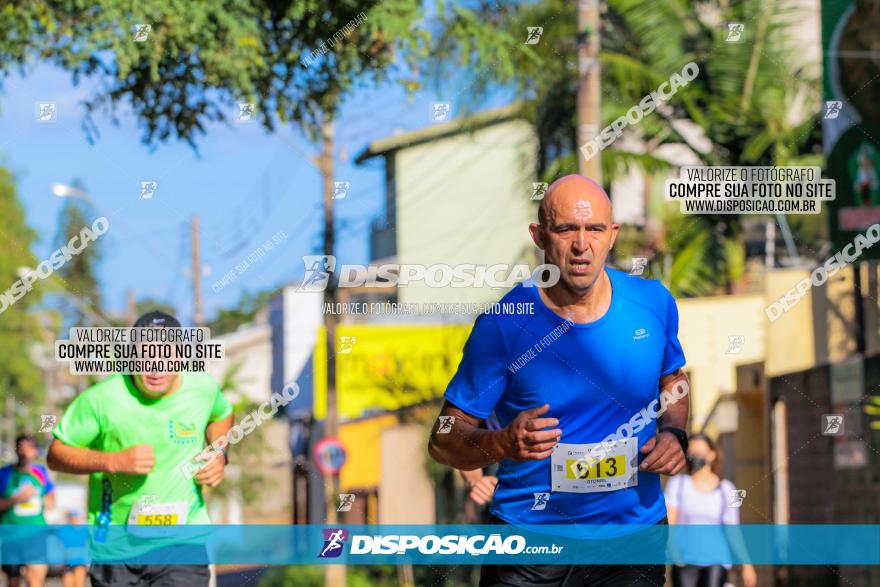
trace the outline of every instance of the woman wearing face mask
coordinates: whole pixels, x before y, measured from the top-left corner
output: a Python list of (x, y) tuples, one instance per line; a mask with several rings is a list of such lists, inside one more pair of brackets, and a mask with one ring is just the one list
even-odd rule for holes
[[(669, 524), (739, 525), (739, 508), (731, 506), (729, 500), (736, 488), (732, 482), (720, 478), (720, 465), (719, 454), (713, 441), (703, 433), (690, 436), (687, 454), (688, 474), (678, 475), (668, 480), (665, 491)], [(674, 587), (721, 587), (726, 583), (730, 565), (710, 565), (704, 566), (690, 564), (673, 566), (672, 577)], [(744, 587), (753, 587), (757, 584), (754, 566), (747, 564), (742, 566), (742, 578)], [(678, 546), (680, 552), (686, 552), (687, 544)]]

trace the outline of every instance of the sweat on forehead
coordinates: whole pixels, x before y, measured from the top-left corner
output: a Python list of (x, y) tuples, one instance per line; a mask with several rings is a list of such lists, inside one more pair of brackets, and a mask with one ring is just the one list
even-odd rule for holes
[(543, 225), (548, 216), (552, 204), (554, 199), (554, 193), (569, 193), (573, 191), (579, 196), (586, 199), (597, 193), (602, 194), (607, 201), (610, 208), (611, 201), (602, 186), (593, 180), (578, 174), (571, 174), (560, 178), (553, 182), (547, 189), (539, 207), (539, 224)]

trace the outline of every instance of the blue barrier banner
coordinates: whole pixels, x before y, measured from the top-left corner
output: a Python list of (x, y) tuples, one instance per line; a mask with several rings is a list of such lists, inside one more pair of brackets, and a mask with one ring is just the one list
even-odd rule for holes
[(0, 525), (0, 561), (5, 564), (49, 563), (68, 564), (125, 562), (135, 564), (236, 564), (281, 565), (346, 563), (359, 565), (388, 564), (714, 564), (880, 565), (880, 525), (702, 525), (602, 526), (424, 525), (240, 525), (166, 526), (26, 526)]

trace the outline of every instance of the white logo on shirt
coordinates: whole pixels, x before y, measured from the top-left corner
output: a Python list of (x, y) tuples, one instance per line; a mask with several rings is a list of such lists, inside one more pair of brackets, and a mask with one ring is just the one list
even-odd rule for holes
[(633, 338), (633, 340), (640, 340), (646, 338), (650, 336), (644, 328), (640, 328), (640, 329), (635, 330)]

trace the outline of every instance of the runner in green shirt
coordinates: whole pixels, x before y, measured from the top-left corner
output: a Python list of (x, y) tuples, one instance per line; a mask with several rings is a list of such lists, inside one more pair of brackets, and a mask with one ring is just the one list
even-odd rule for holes
[[(0, 468), (0, 525), (15, 525), (46, 526), (44, 510), (54, 508), (54, 486), (45, 467), (35, 463), (38, 453), (35, 437), (28, 435), (21, 435), (15, 440), (17, 463)], [(10, 559), (37, 557), (45, 559), (45, 544), (37, 545), (35, 541), (21, 541), (23, 536), (17, 533), (17, 540), (4, 542), (3, 547), (6, 561), (2, 566), (3, 573), (7, 575), (10, 587), (24, 586), (23, 579), (32, 587), (41, 587), (44, 583), (48, 568), (46, 564), (18, 564)]]
[[(89, 474), (89, 524), (165, 525), (210, 523), (202, 493), (202, 485), (214, 487), (223, 479), (226, 458), (213, 458), (193, 476), (183, 473), (182, 466), (202, 457), (204, 446), (224, 436), (232, 426), (232, 407), (212, 378), (204, 373), (143, 373), (132, 376), (116, 374), (87, 389), (73, 401), (54, 430), (55, 439), (49, 451), (49, 467), (62, 472)], [(116, 584), (132, 579), (150, 582), (170, 580), (175, 584), (208, 584), (209, 574), (206, 565), (149, 565), (134, 567), (98, 564), (89, 569), (93, 585)], [(134, 327), (181, 327), (176, 318), (160, 312), (151, 312), (138, 319)]]

